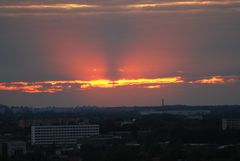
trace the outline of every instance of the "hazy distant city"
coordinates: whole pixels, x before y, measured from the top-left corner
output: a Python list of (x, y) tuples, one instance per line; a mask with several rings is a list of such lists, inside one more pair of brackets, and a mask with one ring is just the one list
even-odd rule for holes
[(1, 105), (0, 108), (0, 155), (1, 161), (238, 161), (240, 157), (240, 106), (186, 106), (182, 105), (168, 106), (163, 104), (162, 106), (150, 107), (65, 107), (43, 107), (39, 108), (33, 107), (12, 107)]

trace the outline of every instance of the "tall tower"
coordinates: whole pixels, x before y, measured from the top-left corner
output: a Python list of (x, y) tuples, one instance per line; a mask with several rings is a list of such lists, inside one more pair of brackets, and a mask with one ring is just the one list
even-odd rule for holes
[(166, 106), (165, 105), (164, 99), (162, 99), (162, 107)]

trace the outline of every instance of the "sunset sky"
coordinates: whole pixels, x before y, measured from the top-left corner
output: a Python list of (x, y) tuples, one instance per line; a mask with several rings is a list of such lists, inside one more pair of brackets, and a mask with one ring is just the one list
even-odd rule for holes
[(240, 104), (240, 0), (147, 0), (44, 0), (40, 1), (34, 0), (0, 0), (0, 104), (36, 106), (67, 106), (86, 105), (109, 106), (129, 106), (160, 105), (163, 97), (167, 104), (209, 105)]

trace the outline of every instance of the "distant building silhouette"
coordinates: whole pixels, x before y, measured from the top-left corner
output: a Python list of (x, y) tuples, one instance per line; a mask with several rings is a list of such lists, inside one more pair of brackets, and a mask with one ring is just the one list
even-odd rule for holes
[(148, 115), (165, 114), (174, 115), (185, 116), (186, 118), (193, 119), (201, 119), (199, 120), (203, 119), (203, 116), (211, 114), (211, 111), (209, 110), (146, 110), (142, 111), (139, 111), (140, 115)]
[(27, 119), (24, 117), (18, 120), (18, 126), (21, 128), (25, 128), (30, 127), (36, 125), (61, 125), (76, 124), (76, 125), (80, 123), (84, 123), (88, 121), (84, 120), (82, 120), (78, 118), (73, 118), (75, 117), (71, 118), (72, 117), (64, 118), (41, 118), (31, 119)]
[(240, 130), (240, 119), (222, 119), (222, 130), (232, 129), (236, 130)]
[(59, 144), (76, 144), (79, 139), (86, 138), (93, 136), (98, 136), (99, 134), (99, 125), (51, 125), (47, 126), (32, 126), (31, 129), (31, 139), (32, 145), (40, 145)]
[(162, 99), (162, 107), (166, 106), (165, 105), (165, 101), (166, 100)]
[(6, 159), (11, 157), (15, 155), (22, 155), (26, 154), (26, 143), (23, 141), (8, 141), (0, 143), (0, 159), (1, 157), (5, 159)]

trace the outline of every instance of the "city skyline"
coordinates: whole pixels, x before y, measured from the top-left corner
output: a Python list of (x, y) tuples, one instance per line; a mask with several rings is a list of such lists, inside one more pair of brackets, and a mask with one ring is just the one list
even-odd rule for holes
[(141, 0), (137, 1), (127, 0), (109, 1), (111, 0), (97, 1), (73, 0), (69, 1), (63, 0), (58, 1), (54, 0), (37, 2), (33, 0), (19, 2), (15, 0), (8, 1), (0, 0), (0, 103), (10, 105), (45, 106), (67, 106), (86, 105), (109, 106), (131, 106), (160, 105), (163, 97), (168, 104), (208, 105), (240, 104), (239, 94), (240, 90), (240, 67), (239, 63), (240, 57), (240, 29), (240, 0), (184, 0), (180, 1), (158, 0)]

